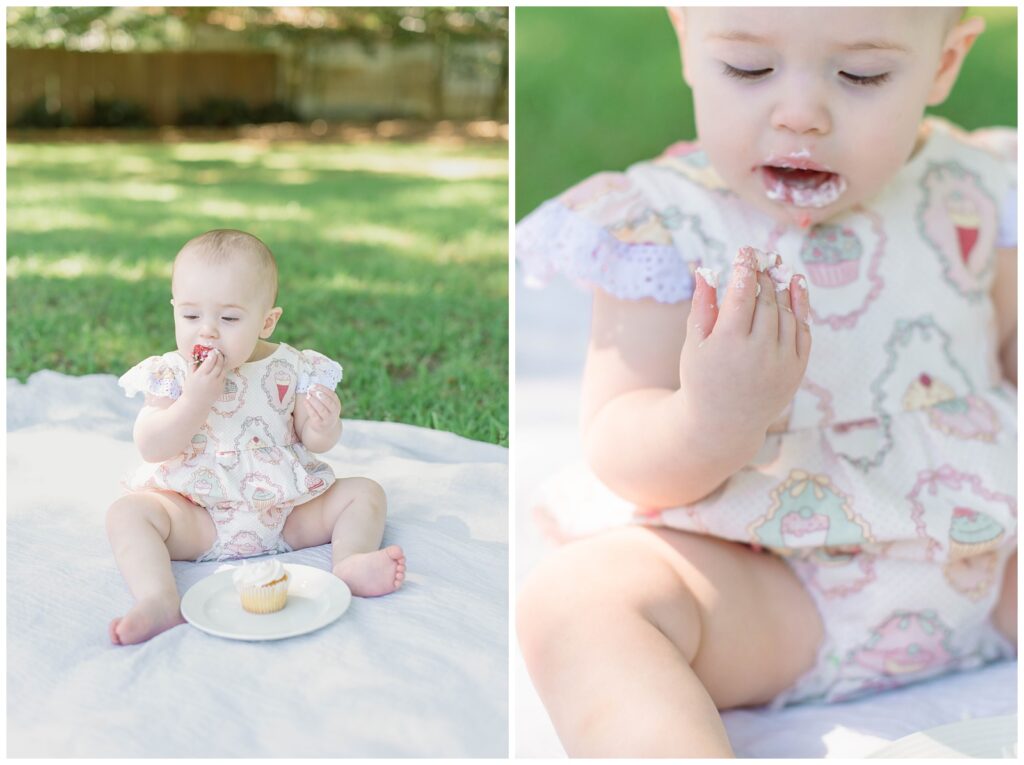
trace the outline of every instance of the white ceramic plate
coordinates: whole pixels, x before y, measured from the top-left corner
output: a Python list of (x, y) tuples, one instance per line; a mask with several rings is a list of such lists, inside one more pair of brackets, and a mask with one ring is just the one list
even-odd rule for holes
[(331, 573), (309, 566), (297, 564), (285, 564), (290, 580), (288, 601), (282, 610), (269, 614), (253, 614), (244, 610), (232, 581), (233, 568), (215, 573), (198, 582), (187, 591), (181, 601), (181, 613), (188, 622), (200, 630), (219, 637), (250, 641), (276, 640), (301, 635), (322, 628), (342, 615), (350, 604), (352, 596), (346, 584)]
[(1016, 758), (1017, 746), (1017, 715), (1008, 715), (997, 717), (970, 719), (938, 727), (910, 735), (890, 744), (871, 754), (871, 758)]

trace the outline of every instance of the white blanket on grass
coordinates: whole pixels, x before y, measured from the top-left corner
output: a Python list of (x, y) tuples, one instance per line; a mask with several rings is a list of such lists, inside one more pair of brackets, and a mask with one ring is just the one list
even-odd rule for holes
[[(185, 623), (138, 646), (111, 646), (106, 625), (132, 602), (111, 555), (104, 531), (105, 508), (121, 493), (117, 481), (139, 463), (130, 432), (142, 398), (126, 399), (111, 375), (72, 377), (46, 371), (33, 374), (25, 385), (8, 379), (7, 660), (8, 755), (66, 757), (505, 757), (508, 751), (508, 602), (507, 449), (441, 432), (392, 423), (347, 421), (342, 442), (323, 457), (339, 475), (366, 474), (383, 484), (391, 504), (384, 542), (403, 545), (409, 572), (402, 590), (383, 598), (355, 599), (341, 619), (316, 632), (288, 640), (250, 643), (214, 638)], [(181, 593), (223, 564), (182, 563), (172, 564)], [(329, 569), (330, 551), (327, 545), (286, 554), (281, 560)]]

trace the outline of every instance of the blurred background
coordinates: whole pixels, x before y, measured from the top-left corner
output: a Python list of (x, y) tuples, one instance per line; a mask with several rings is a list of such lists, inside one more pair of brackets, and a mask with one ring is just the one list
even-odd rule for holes
[[(516, 8), (516, 180), (515, 219), (521, 219), (541, 203), (595, 172), (623, 170), (630, 164), (656, 156), (672, 142), (695, 138), (694, 120), (689, 90), (683, 82), (677, 41), (664, 8), (524, 8)], [(968, 56), (953, 93), (944, 104), (928, 111), (945, 117), (967, 128), (1017, 125), (1017, 7), (975, 8), (967, 9), (967, 14), (984, 17), (987, 28)]]
[(26, 7), (8, 9), (8, 59), (7, 102), (8, 124), (17, 127), (144, 127), (156, 125), (219, 126), (292, 121), (410, 118), (429, 119), (506, 119), (508, 71), (507, 12), (504, 8), (90, 7)]
[(212, 228), (239, 228), (262, 238), (279, 259), (282, 318), (273, 339), (328, 354), (346, 367), (341, 394), (345, 417), (398, 421), (456, 432), (470, 438), (508, 445), (508, 9), (459, 7), (319, 8), (279, 7), (24, 7), (7, 9), (7, 376), (23, 381), (34, 371), (121, 374), (139, 360), (174, 348), (169, 279), (172, 259), (185, 240)]

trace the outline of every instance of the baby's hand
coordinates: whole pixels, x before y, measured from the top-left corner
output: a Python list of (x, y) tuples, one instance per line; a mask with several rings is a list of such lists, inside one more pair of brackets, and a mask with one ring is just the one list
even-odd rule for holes
[(715, 290), (698, 275), (680, 360), (680, 379), (685, 405), (691, 417), (707, 424), (710, 430), (765, 432), (779, 417), (796, 393), (805, 372), (811, 345), (808, 295), (804, 278), (798, 274), (787, 281), (785, 289), (776, 291), (772, 276), (757, 270), (756, 253), (750, 248), (743, 248), (734, 260), (732, 277), (725, 299), (719, 309)]
[(190, 363), (184, 385), (183, 396), (188, 398), (207, 408), (211, 407), (216, 399), (223, 393), (227, 372), (223, 353), (217, 349), (212, 349), (201, 363), (197, 365)]
[(310, 385), (306, 397), (306, 402), (309, 413), (309, 417), (306, 422), (305, 427), (310, 428), (316, 433), (325, 434), (330, 433), (332, 428), (336, 426), (341, 413), (341, 402), (335, 392), (322, 385)]

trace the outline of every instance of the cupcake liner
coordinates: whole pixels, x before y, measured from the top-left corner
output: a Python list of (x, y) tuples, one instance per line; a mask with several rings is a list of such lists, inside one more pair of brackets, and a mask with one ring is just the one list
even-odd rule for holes
[(855, 260), (832, 263), (810, 263), (806, 264), (808, 276), (816, 286), (830, 288), (844, 286), (856, 280), (858, 276), (860, 264)]
[(266, 585), (246, 587), (240, 591), (241, 602), (244, 609), (251, 613), (263, 614), (276, 612), (284, 608), (287, 600), (289, 584), (289, 577), (286, 571), (283, 579)]

